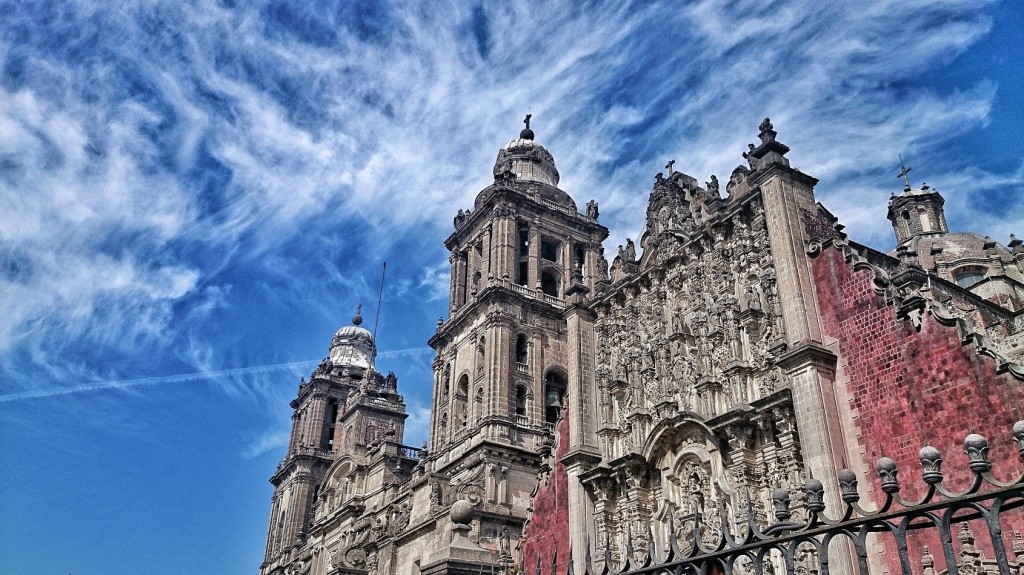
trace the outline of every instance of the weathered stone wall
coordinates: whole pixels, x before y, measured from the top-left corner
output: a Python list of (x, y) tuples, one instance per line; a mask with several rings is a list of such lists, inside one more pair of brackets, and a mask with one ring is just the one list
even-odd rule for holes
[[(870, 269), (854, 270), (837, 247), (828, 247), (812, 262), (823, 331), (836, 340), (850, 408), (858, 431), (862, 460), (847, 463), (852, 468), (870, 469), (871, 495), (876, 504), (885, 500), (873, 471), (875, 461), (882, 456), (895, 460), (901, 472), (902, 494), (912, 499), (922, 494), (918, 453), (922, 446), (931, 445), (941, 451), (946, 484), (958, 491), (969, 485), (972, 477), (963, 445), (964, 436), (974, 431), (988, 438), (996, 473), (1004, 479), (1021, 468), (1010, 430), (1015, 421), (1024, 417), (1024, 383), (1009, 374), (996, 374), (996, 361), (977, 353), (972, 345), (961, 345), (956, 329), (939, 324), (930, 313), (921, 317), (919, 331), (911, 320), (898, 320), (896, 310), (873, 290), (874, 272)], [(921, 546), (927, 544), (941, 567), (941, 552), (937, 540), (919, 540), (909, 548), (915, 569), (920, 567)], [(1014, 530), (1024, 530), (1024, 518), (1017, 512), (1004, 526), (1004, 540), (1010, 549)], [(891, 572), (898, 572), (895, 553), (890, 545), (885, 556)], [(984, 541), (985, 532), (972, 524), (980, 547), (991, 549)]]

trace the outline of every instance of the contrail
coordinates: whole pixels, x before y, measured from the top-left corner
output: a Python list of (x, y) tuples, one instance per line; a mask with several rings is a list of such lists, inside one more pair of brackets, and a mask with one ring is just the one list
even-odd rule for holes
[[(290, 370), (319, 364), (323, 360), (306, 360), (302, 361), (197, 372), (135, 379), (92, 382), (62, 387), (12, 393), (0, 396), (0, 403), (67, 395), (85, 392), (112, 389), (119, 389), (140, 386), (205, 380), (225, 376), (237, 376)], [(421, 347), (381, 352), (377, 357), (397, 357), (409, 355), (417, 355), (433, 351), (428, 347)]]

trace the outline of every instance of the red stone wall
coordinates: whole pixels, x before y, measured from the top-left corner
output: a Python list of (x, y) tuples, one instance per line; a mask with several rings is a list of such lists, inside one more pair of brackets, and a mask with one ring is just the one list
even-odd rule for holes
[[(962, 443), (965, 436), (973, 431), (988, 438), (995, 475), (1006, 480), (1020, 472), (1021, 464), (1011, 432), (1012, 423), (1024, 417), (1024, 383), (1008, 374), (995, 374), (995, 361), (974, 352), (973, 344), (961, 345), (955, 329), (939, 324), (927, 314), (918, 332), (910, 321), (898, 320), (894, 308), (872, 290), (872, 270), (854, 271), (836, 248), (827, 248), (812, 262), (823, 329), (829, 336), (838, 339), (841, 369), (848, 382), (848, 398), (866, 460), (850, 464), (867, 466), (874, 481), (873, 496), (876, 501), (884, 500), (874, 472), (874, 462), (884, 455), (898, 462), (903, 496), (913, 496), (923, 492), (918, 454), (921, 447), (930, 443), (942, 453), (945, 484), (959, 491), (968, 485), (972, 477)], [(1018, 512), (1003, 528), (1007, 544), (1014, 530), (1024, 530), (1024, 522)], [(991, 548), (979, 526), (972, 525), (980, 546)], [(910, 545), (915, 570), (919, 570), (920, 545)], [(941, 563), (941, 549), (929, 543), (932, 555)], [(899, 573), (897, 564), (890, 572)]]
[(557, 555), (557, 565), (554, 573), (561, 575), (567, 574), (570, 539), (569, 526), (568, 476), (565, 466), (559, 461), (566, 454), (569, 445), (567, 417), (561, 417), (555, 429), (556, 438), (551, 470), (546, 478), (542, 480), (532, 502), (532, 513), (524, 531), (521, 547), (522, 568), (525, 575), (535, 575), (539, 558), (543, 575), (552, 574), (552, 560)]

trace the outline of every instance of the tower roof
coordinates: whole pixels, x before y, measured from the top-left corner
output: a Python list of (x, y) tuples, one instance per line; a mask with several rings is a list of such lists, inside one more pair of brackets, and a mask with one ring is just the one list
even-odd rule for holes
[(526, 126), (520, 133), (518, 138), (511, 141), (499, 151), (494, 167), (493, 174), (497, 176), (505, 172), (510, 171), (515, 175), (517, 180), (540, 182), (555, 187), (559, 181), (559, 175), (552, 156), (548, 150), (534, 140), (535, 135), (529, 124), (531, 116), (527, 115), (525, 122)]
[(376, 353), (375, 341), (372, 333), (361, 326), (362, 320), (360, 304), (355, 315), (352, 320), (352, 325), (343, 326), (333, 336), (330, 348), (330, 361), (334, 366), (362, 368), (367, 369), (373, 366)]

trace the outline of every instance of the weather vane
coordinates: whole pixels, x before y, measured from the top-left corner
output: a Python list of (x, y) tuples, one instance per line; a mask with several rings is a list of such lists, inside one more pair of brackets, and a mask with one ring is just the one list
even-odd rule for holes
[(904, 163), (901, 155), (899, 155), (900, 163), (901, 168), (897, 178), (903, 178), (905, 181), (905, 190), (910, 190), (911, 186), (908, 174), (911, 170), (911, 168), (907, 167)]

